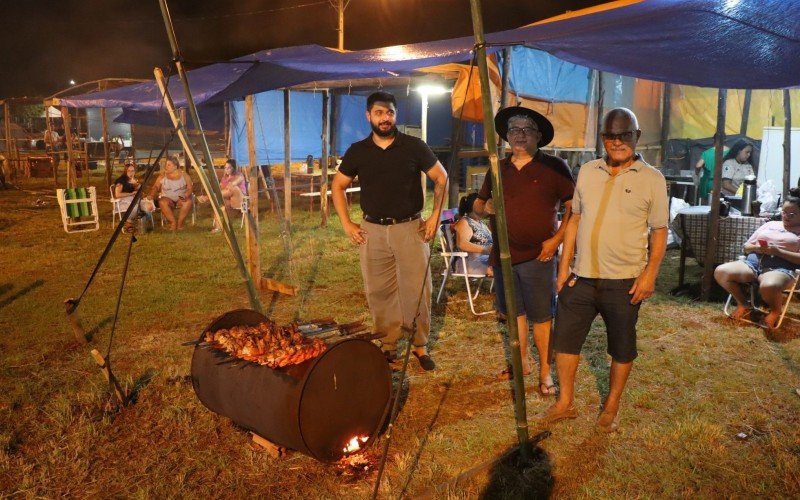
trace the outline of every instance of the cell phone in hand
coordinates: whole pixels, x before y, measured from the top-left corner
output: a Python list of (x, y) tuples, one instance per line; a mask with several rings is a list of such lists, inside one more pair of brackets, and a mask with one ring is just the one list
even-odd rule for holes
[(767, 240), (763, 239), (759, 239), (758, 242), (761, 248), (766, 248), (768, 247), (768, 243)]

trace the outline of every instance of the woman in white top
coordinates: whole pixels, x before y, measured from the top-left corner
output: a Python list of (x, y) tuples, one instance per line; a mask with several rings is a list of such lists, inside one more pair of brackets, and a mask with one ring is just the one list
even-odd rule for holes
[[(183, 230), (185, 220), (192, 208), (192, 200), (191, 196), (193, 187), (190, 176), (185, 172), (178, 170), (178, 161), (176, 157), (170, 155), (165, 162), (164, 170), (157, 179), (151, 191), (151, 198), (155, 198), (156, 194), (160, 193), (158, 203), (163, 215), (170, 224), (170, 230)], [(179, 211), (176, 223), (173, 211), (176, 207)]]
[(753, 150), (753, 146), (748, 140), (740, 139), (730, 149), (723, 159), (722, 170), (722, 182), (721, 189), (723, 194), (728, 195), (736, 195), (739, 187), (747, 175), (755, 175), (750, 161)]

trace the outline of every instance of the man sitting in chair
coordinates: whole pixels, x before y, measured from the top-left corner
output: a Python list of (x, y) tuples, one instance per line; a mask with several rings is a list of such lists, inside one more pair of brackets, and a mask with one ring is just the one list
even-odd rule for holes
[(769, 308), (769, 312), (763, 319), (764, 325), (769, 328), (775, 328), (780, 319), (783, 305), (783, 291), (787, 289), (795, 278), (795, 271), (800, 265), (800, 188), (792, 188), (782, 208), (782, 220), (768, 222), (756, 230), (744, 246), (744, 251), (747, 256), (745, 260), (726, 263), (716, 267), (714, 274), (716, 281), (733, 296), (738, 305), (730, 317), (739, 320), (747, 320), (752, 308), (748, 303), (740, 284), (758, 282), (760, 295)]

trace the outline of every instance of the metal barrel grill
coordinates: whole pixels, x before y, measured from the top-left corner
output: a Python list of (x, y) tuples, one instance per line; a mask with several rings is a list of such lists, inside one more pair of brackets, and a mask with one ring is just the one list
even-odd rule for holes
[(345, 449), (354, 437), (362, 437), (361, 447), (368, 446), (376, 436), (386, 417), (391, 395), (391, 371), (380, 349), (371, 342), (361, 339), (343, 340), (330, 346), (319, 356), (299, 364), (277, 369), (233, 358), (223, 351), (202, 346), (205, 333), (239, 325), (254, 326), (268, 319), (254, 310), (243, 309), (227, 312), (212, 322), (203, 332), (194, 350), (191, 369), (192, 383), (198, 398), (209, 410), (229, 418), (235, 423), (281, 446), (299, 451), (321, 461), (330, 462), (338, 460), (346, 454)]

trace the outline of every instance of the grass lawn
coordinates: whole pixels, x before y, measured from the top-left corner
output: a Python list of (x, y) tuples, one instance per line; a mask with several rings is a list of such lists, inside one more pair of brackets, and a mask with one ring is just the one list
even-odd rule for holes
[[(201, 406), (188, 379), (192, 350), (180, 344), (197, 338), (211, 320), (226, 311), (249, 306), (246, 292), (222, 236), (208, 234), (212, 220), (207, 205), (198, 211), (198, 225), (174, 234), (159, 228), (135, 242), (112, 353), (114, 370), (124, 384), (140, 387), (137, 403), (116, 412), (108, 388), (88, 350), (93, 347), (106, 352), (128, 237), (119, 240), (79, 308), (85, 328), (94, 335), (90, 347), (77, 344), (64, 315), (63, 299), (78, 296), (111, 233), (109, 202), (101, 201), (101, 230), (68, 236), (62, 229), (51, 181), (30, 180), (0, 194), (0, 494), (27, 497), (229, 497), (362, 498), (370, 496), (375, 475), (356, 477), (297, 453), (280, 460), (251, 445), (247, 433)], [(622, 402), (620, 432), (606, 437), (593, 431), (599, 403), (609, 387), (602, 321), (597, 321), (585, 347), (577, 381), (577, 420), (552, 425), (546, 435), (533, 417), (551, 403), (537, 396), (535, 375), (526, 378), (530, 435), (539, 435), (535, 467), (528, 471), (528, 496), (605, 497), (800, 497), (800, 356), (800, 328), (788, 326), (769, 336), (759, 328), (736, 325), (721, 314), (721, 304), (694, 302), (667, 294), (677, 283), (678, 251), (668, 251), (655, 296), (640, 309), (638, 358)], [(396, 424), (381, 491), (382, 498), (428, 494), (434, 497), (522, 496), (513, 476), (503, 465), (486, 468), (457, 482), (450, 480), (508, 450), (516, 441), (510, 385), (495, 378), (505, 364), (503, 334), (492, 316), (475, 317), (468, 311), (463, 284), (452, 280), (442, 304), (435, 305), (431, 349), (439, 368), (428, 375), (410, 361), (410, 393)], [(298, 296), (261, 295), (268, 316), (278, 322), (333, 316), (341, 323), (369, 318), (355, 251), (344, 237), (335, 215), (326, 229), (319, 228), (319, 213), (298, 200), (294, 214), (291, 258), (284, 253), (275, 213), (261, 213), (261, 264), (264, 275), (299, 286)], [(434, 259), (434, 288), (438, 290), (442, 259)], [(699, 280), (701, 269), (689, 266), (688, 281)], [(478, 307), (491, 308), (491, 298), (482, 295)], [(369, 452), (377, 456), (382, 441)]]

